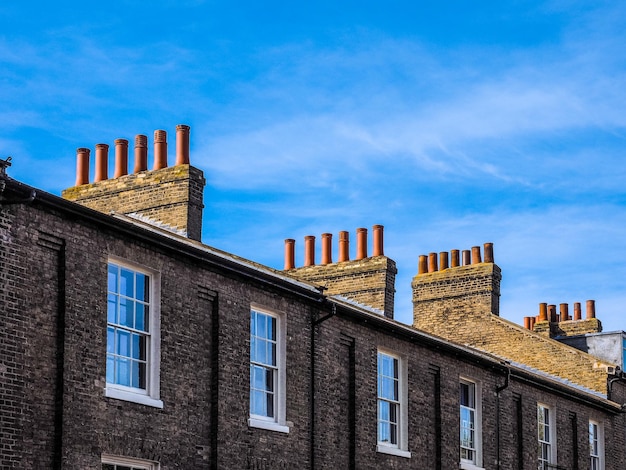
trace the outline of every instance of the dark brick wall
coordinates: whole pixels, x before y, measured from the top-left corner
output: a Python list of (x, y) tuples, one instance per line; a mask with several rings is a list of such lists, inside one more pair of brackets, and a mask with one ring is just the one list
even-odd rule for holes
[[(312, 327), (312, 320), (330, 313), (330, 308), (265, 283), (234, 274), (119, 231), (120, 223), (89, 221), (35, 203), (31, 206), (0, 208), (0, 306), (2, 310), (0, 334), (0, 467), (78, 469), (98, 468), (102, 452), (159, 461), (162, 469), (308, 469), (314, 460), (316, 469), (458, 469), (459, 453), (458, 383), (461, 375), (481, 383), (482, 401), (484, 468), (496, 469), (498, 419), (499, 415), (501, 469), (536, 469), (536, 401), (554, 406), (558, 418), (558, 462), (566, 468), (575, 468), (572, 422), (575, 415), (579, 468), (585, 468), (588, 451), (586, 426), (590, 416), (605, 424), (607, 469), (625, 468), (624, 416), (583, 404), (514, 378), (500, 394), (500, 411), (497, 415), (496, 388), (505, 384), (506, 374), (500, 367), (485, 366), (474, 356), (433, 345), (422, 335), (409, 336), (340, 313)], [(161, 389), (163, 410), (105, 397), (106, 299), (106, 272), (108, 256), (116, 256), (161, 272)], [(288, 435), (249, 427), (249, 319), (251, 304), (279, 313), (286, 318)], [(408, 447), (411, 459), (376, 453), (376, 354), (379, 347), (394, 351), (408, 363)], [(314, 397), (311, 392), (311, 335), (315, 331)], [(616, 400), (624, 400), (624, 387), (617, 383), (614, 392)], [(316, 429), (312, 455), (311, 428)], [(311, 422), (311, 406), (315, 406), (315, 422)]]

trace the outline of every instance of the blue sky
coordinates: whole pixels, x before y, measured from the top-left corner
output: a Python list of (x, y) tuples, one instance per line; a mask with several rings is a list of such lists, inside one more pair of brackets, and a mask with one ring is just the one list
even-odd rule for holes
[(412, 315), (410, 282), (417, 270), (418, 255), (493, 242), (496, 261), (503, 271), (501, 315), (521, 324), (523, 316), (536, 315), (539, 302), (571, 304), (593, 298), (606, 331), (624, 329), (626, 262), (626, 28), (626, 3), (597, 1), (369, 2), (237, 2), (168, 0), (157, 2), (61, 2), (5, 2), (0, 9), (0, 157), (13, 156), (10, 176), (56, 194), (75, 183), (75, 148), (113, 141), (166, 128), (173, 144), (176, 123), (191, 125), (191, 161), (206, 173), (204, 243), (282, 269), (284, 238), (296, 238), (296, 265), (303, 264), (303, 236), (333, 232), (336, 246), (339, 230), (349, 230), (355, 246), (355, 228), (385, 224), (385, 253), (398, 263), (396, 318), (410, 324)]

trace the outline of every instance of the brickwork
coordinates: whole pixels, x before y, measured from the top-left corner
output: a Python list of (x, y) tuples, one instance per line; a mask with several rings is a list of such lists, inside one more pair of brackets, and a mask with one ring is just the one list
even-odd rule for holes
[(72, 187), (63, 191), (62, 197), (105, 213), (116, 212), (124, 214), (135, 213), (166, 225), (183, 232), (190, 238), (196, 240), (201, 240), (204, 179), (203, 172), (189, 165), (179, 165), (158, 170), (150, 170), (84, 185)]
[[(499, 309), (493, 306), (499, 298), (500, 269), (493, 263), (480, 263), (416, 276), (413, 281), (414, 326), (452, 341), (470, 346), (566, 379), (606, 395), (606, 371), (610, 364), (538, 333), (532, 332), (495, 314)], [(542, 328), (542, 323), (535, 323), (535, 331)]]
[[(483, 468), (494, 470), (499, 456), (501, 469), (537, 469), (537, 403), (543, 403), (552, 407), (557, 419), (558, 464), (565, 468), (574, 468), (574, 447), (578, 449), (578, 468), (587, 468), (589, 448), (587, 426), (590, 418), (607, 423), (606, 431), (619, 429), (624, 423), (624, 416), (616, 411), (609, 413), (569, 400), (553, 392), (533, 386), (513, 374), (507, 384), (507, 370), (481, 365), (477, 360), (430, 347), (416, 337), (412, 340), (389, 334), (370, 324), (348, 320), (339, 315), (320, 324), (316, 329), (316, 412), (316, 429), (319, 435), (315, 460), (317, 469), (349, 468), (348, 439), (349, 375), (349, 351), (344, 338), (354, 339), (356, 397), (356, 413), (354, 424), (357, 441), (355, 452), (355, 468), (361, 470), (386, 468), (395, 469), (459, 469), (459, 382), (461, 378), (472, 380), (479, 386), (481, 397)], [(380, 349), (397, 354), (406, 362), (408, 386), (408, 447), (412, 457), (405, 458), (377, 452), (376, 353)], [(623, 451), (624, 433), (607, 440), (607, 468), (620, 468), (626, 464)], [(574, 443), (570, 415), (576, 414), (577, 439)], [(437, 425), (440, 430), (441, 456), (437, 461)], [(439, 417), (435, 405), (438, 395), (440, 403)], [(440, 372), (437, 386), (434, 371)]]
[[(604, 425), (607, 468), (626, 468), (625, 416), (617, 405), (565, 384), (512, 367), (497, 357), (453, 345), (460, 339), (442, 340), (346, 302), (322, 296), (283, 275), (250, 263), (250, 272), (240, 268), (246, 261), (222, 252), (210, 257), (211, 249), (175, 236), (167, 237), (122, 220), (112, 218), (44, 194), (29, 205), (0, 206), (0, 423), (0, 468), (29, 468), (98, 469), (102, 453), (159, 461), (160, 469), (336, 470), (411, 469), (447, 470), (459, 467), (459, 378), (475, 381), (481, 393), (483, 467), (507, 469), (535, 469), (537, 460), (537, 401), (552, 406), (556, 414), (559, 466), (585, 468), (588, 455), (587, 422), (591, 417)], [(160, 396), (162, 409), (105, 396), (107, 331), (107, 262), (112, 256), (160, 273)], [(556, 343), (491, 314), (499, 292), (499, 268), (486, 262), (457, 270), (467, 298), (447, 284), (442, 272), (434, 274), (423, 296), (416, 295), (416, 317), (445, 337), (449, 328), (457, 329), (484, 351), (494, 347), (493, 342), (511, 343), (499, 356), (521, 354), (520, 349), (536, 350), (549, 366), (553, 355), (576, 366), (584, 380), (589, 370), (588, 356), (563, 345), (554, 350), (540, 345)], [(250, 426), (250, 306), (273, 312), (284, 320), (286, 348), (286, 418), (289, 434)], [(377, 451), (377, 352), (380, 348), (399, 356), (406, 366), (407, 396), (407, 458)], [(320, 267), (354, 279), (356, 287), (364, 283), (392, 291), (395, 264), (386, 257), (374, 257)], [(626, 399), (622, 382), (613, 383), (611, 396), (620, 404)]]
[(288, 271), (289, 274), (297, 278), (320, 285), (325, 287), (325, 293), (329, 295), (340, 295), (352, 299), (361, 304), (372, 307), (383, 312), (386, 317), (393, 318), (393, 313), (395, 289), (395, 278), (397, 271), (395, 262), (386, 256), (377, 256), (356, 260), (320, 265), (301, 267)]

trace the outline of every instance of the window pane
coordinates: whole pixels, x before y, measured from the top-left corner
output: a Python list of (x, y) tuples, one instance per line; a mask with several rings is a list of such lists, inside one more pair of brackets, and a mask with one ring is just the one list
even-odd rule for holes
[(130, 357), (130, 337), (131, 337), (130, 333), (123, 330), (117, 329), (117, 354), (121, 356)]
[(129, 297), (134, 297), (134, 272), (124, 268), (122, 268), (120, 274), (119, 294)]
[(114, 353), (115, 351), (115, 332), (114, 328), (108, 326), (107, 331), (107, 353)]
[(148, 297), (149, 284), (148, 283), (149, 277), (141, 273), (136, 273), (136, 299), (143, 301), (148, 302), (149, 298)]
[(261, 314), (257, 314), (257, 321), (256, 326), (257, 330), (256, 335), (259, 337), (263, 338), (267, 338), (267, 316)]
[(120, 297), (119, 314), (119, 324), (133, 329), (134, 323), (134, 302), (126, 298)]
[(107, 299), (107, 321), (110, 323), (117, 323), (118, 318), (117, 311), (117, 301), (118, 297), (114, 294), (108, 294)]
[(136, 310), (135, 313), (135, 317), (134, 328), (142, 331), (146, 331), (146, 324), (147, 312), (148, 306), (137, 302), (135, 306)]
[(116, 383), (126, 386), (130, 386), (130, 364), (128, 360), (121, 358), (117, 358), (116, 364), (117, 366), (117, 379)]
[(108, 269), (108, 291), (113, 292), (117, 292), (118, 273), (118, 269), (117, 265), (109, 264)]
[(106, 379), (108, 383), (115, 383), (115, 361), (113, 357), (111, 356), (107, 356), (106, 373)]

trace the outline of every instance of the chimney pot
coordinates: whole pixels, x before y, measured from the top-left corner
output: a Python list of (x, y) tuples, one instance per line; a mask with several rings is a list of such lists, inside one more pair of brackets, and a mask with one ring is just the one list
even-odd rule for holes
[(424, 274), (428, 272), (428, 257), (425, 255), (419, 255), (418, 264), (418, 275), (420, 274)]
[(109, 145), (101, 143), (96, 145), (96, 166), (94, 182), (102, 181), (108, 179), (108, 151)]
[(591, 319), (596, 318), (595, 305), (595, 300), (587, 300), (586, 303), (586, 317), (587, 319)]
[(437, 253), (431, 252), (430, 254), (429, 252), (428, 265), (428, 271), (429, 273), (436, 272), (438, 271), (437, 258)]
[(539, 306), (539, 313), (538, 320), (539, 322), (548, 321), (547, 308), (547, 303), (540, 303)]
[(534, 330), (534, 326), (536, 321), (536, 318), (534, 317), (529, 317), (530, 319), (530, 329), (533, 330)]
[(561, 321), (567, 321), (571, 318), (569, 318), (568, 309), (568, 304), (566, 303), (561, 303), (560, 306), (560, 317)]
[(448, 252), (439, 252), (439, 266), (441, 271), (448, 269)]
[(531, 317), (524, 317), (524, 326), (525, 328), (530, 330), (531, 328)]
[(357, 228), (357, 252), (356, 259), (358, 260), (362, 259), (367, 258), (367, 228)]
[(332, 233), (323, 233), (322, 236), (322, 257), (321, 264), (325, 265), (332, 263)]
[(486, 242), (488, 243), (484, 243), (484, 262), (487, 263), (494, 263), (493, 244), (492, 242)]
[(165, 130), (156, 130), (154, 133), (154, 163), (153, 170), (162, 169), (167, 167), (167, 134)]
[(135, 152), (134, 173), (139, 173), (139, 172), (147, 170), (147, 136), (139, 134), (135, 138)]
[(460, 266), (460, 260), (459, 256), (460, 254), (458, 249), (454, 249), (452, 250), (451, 251), (451, 267), (456, 267)]
[(189, 149), (190, 127), (186, 125), (181, 124), (176, 126), (176, 165), (189, 164)]
[(556, 305), (550, 304), (552, 305), (548, 305), (548, 318), (550, 322), (557, 322)]
[(77, 151), (76, 185), (74, 186), (78, 186), (89, 183), (89, 164), (90, 150), (87, 148), (78, 148)]
[(482, 262), (481, 259), (481, 255), (480, 248), (479, 246), (475, 246), (473, 247), (472, 248), (472, 264), (478, 264)]
[(373, 256), (384, 256), (383, 237), (384, 226), (382, 225), (373, 225)]
[(285, 239), (285, 251), (284, 270), (290, 270), (295, 268), (295, 239)]
[(339, 231), (339, 257), (338, 261), (340, 262), (349, 261), (349, 232), (345, 231)]
[(471, 264), (470, 250), (463, 250), (462, 253), (463, 266), (466, 266)]
[(574, 305), (574, 320), (581, 320), (582, 316), (581, 311), (581, 306), (580, 302), (575, 302)]
[(315, 266), (315, 236), (309, 236), (305, 236), (305, 257), (304, 266)]
[(124, 175), (128, 175), (128, 140), (124, 139), (115, 139), (115, 166), (114, 179)]

